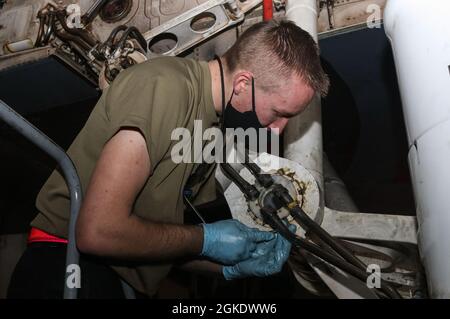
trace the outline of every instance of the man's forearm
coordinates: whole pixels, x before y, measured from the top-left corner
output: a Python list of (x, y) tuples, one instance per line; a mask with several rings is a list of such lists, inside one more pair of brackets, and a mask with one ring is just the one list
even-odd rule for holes
[(157, 223), (150, 222), (131, 214), (128, 218), (118, 221), (114, 221), (110, 220), (101, 225), (85, 230), (77, 228), (78, 236), (77, 243), (81, 251), (96, 255), (115, 258), (124, 258), (133, 260), (150, 261), (162, 261), (175, 259), (181, 257), (196, 256), (201, 253), (203, 242), (203, 230), (201, 226)]
[(214, 276), (218, 276), (223, 277), (222, 271), (223, 265), (209, 261), (210, 260), (204, 260), (194, 259), (196, 260), (192, 260), (186, 261), (176, 264), (177, 267), (183, 270), (196, 273), (213, 275)]

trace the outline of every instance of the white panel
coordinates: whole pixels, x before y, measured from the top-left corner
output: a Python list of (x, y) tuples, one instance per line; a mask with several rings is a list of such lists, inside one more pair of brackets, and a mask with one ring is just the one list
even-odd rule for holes
[(433, 128), (417, 140), (417, 161), (414, 168), (416, 176), (414, 182), (415, 191), (419, 205), (418, 213), (420, 226), (420, 251), (427, 274), (429, 290), (433, 297), (440, 298), (450, 298), (450, 190), (450, 120)]
[(386, 32), (391, 41), (395, 58), (406, 122), (408, 129), (408, 136), (410, 144), (429, 129), (435, 125), (450, 118), (450, 76), (449, 72), (450, 58), (450, 1), (444, 0), (425, 1), (421, 0), (389, 0), (385, 12), (385, 24)]
[(419, 226), (419, 243), (421, 256), (426, 270), (430, 295), (436, 298), (450, 298), (450, 137), (450, 75), (449, 71), (450, 59), (450, 1), (446, 0), (425, 1), (421, 0), (389, 0), (385, 12), (385, 24), (386, 32), (391, 41), (399, 82), (409, 142), (411, 146), (409, 160), (417, 207), (417, 214)]

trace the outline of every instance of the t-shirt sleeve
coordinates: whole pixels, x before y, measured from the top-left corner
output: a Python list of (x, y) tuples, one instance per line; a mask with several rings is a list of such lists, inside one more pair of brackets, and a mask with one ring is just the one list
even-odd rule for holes
[(157, 67), (153, 71), (150, 65), (137, 65), (121, 73), (107, 90), (105, 100), (106, 112), (109, 122), (107, 141), (118, 132), (121, 128), (130, 127), (138, 129), (145, 138), (152, 168), (153, 170), (165, 156), (170, 156), (171, 134), (174, 129), (183, 125), (183, 120), (185, 119), (190, 96), (188, 81), (183, 80), (183, 74), (170, 69), (165, 72), (160, 71), (161, 67)]

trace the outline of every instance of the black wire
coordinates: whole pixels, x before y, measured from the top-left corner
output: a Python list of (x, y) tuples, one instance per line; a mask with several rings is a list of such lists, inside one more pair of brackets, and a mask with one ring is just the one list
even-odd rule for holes
[(241, 177), (239, 173), (235, 171), (229, 163), (221, 163), (221, 167), (224, 173), (232, 182), (236, 184), (240, 190), (245, 196), (248, 200), (255, 200), (259, 197), (259, 193), (255, 186), (248, 183), (245, 179)]
[(47, 15), (44, 17), (43, 17), (40, 12), (38, 15), (39, 21), (39, 27), (35, 43), (35, 47), (37, 47), (41, 46), (43, 34), (44, 34), (44, 24), (46, 20)]
[(84, 24), (86, 25), (93, 21), (94, 18), (96, 17), (100, 10), (103, 6), (108, 0), (96, 0), (98, 1), (94, 2), (84, 15), (81, 18)]
[(332, 236), (321, 227), (314, 221), (297, 205), (289, 210), (291, 214), (294, 218), (300, 225), (318, 236), (322, 241), (333, 249), (346, 260), (350, 263), (359, 268), (366, 271), (367, 266), (350, 251)]
[[(301, 226), (305, 229), (316, 235), (322, 241), (336, 252), (349, 263), (363, 271), (366, 271), (367, 266), (349, 250), (338, 241), (307, 215), (299, 205), (295, 205), (294, 207), (289, 208), (290, 213), (299, 224)], [(289, 204), (293, 202), (293, 200), (287, 191), (284, 187), (280, 187), (280, 192), (277, 194), (284, 200), (285, 204)], [(384, 284), (391, 290), (396, 291), (388, 283)]]
[(290, 213), (301, 227), (302, 227), (306, 230), (316, 234), (318, 238), (322, 240), (325, 244), (329, 246), (334, 250), (341, 256), (350, 263), (359, 268), (365, 271), (367, 267), (361, 260), (354, 256), (352, 252), (345, 247), (306, 214), (301, 207), (297, 204), (292, 207), (291, 206), (295, 201), (290, 195), (286, 188), (279, 184), (278, 187), (274, 189), (274, 195), (275, 195), (284, 202), (284, 205), (287, 206)]
[(270, 187), (274, 182), (270, 174), (261, 173), (260, 167), (256, 164), (250, 161), (250, 159), (246, 159), (243, 164), (250, 172), (255, 178), (260, 185), (266, 188)]
[(113, 45), (115, 38), (120, 31), (123, 31), (127, 29), (128, 27), (124, 25), (120, 25), (116, 27), (115, 27), (110, 34), (105, 42), (105, 44), (111, 47)]
[(123, 33), (116, 46), (115, 47), (121, 48), (124, 46), (126, 39), (130, 36), (132, 36), (139, 44), (146, 53), (147, 51), (147, 43), (146, 41), (140, 32), (136, 27), (132, 26), (126, 29)]
[(221, 112), (222, 112), (221, 117), (221, 129), (224, 134), (225, 132), (225, 92), (224, 73), (223, 66), (220, 57), (216, 56), (215, 58), (218, 62), (220, 71), (221, 79), (221, 95), (222, 99)]
[[(337, 256), (326, 251), (320, 247), (292, 234), (287, 227), (278, 216), (275, 209), (266, 207), (261, 207), (261, 212), (266, 222), (275, 230), (297, 247), (302, 248), (359, 279), (365, 281), (367, 280), (366, 265), (360, 260), (354, 256), (352, 252), (345, 247), (313, 220), (297, 205), (288, 209), (299, 225), (314, 234), (338, 254)], [(221, 166), (224, 170), (224, 172), (238, 187), (246, 196), (249, 199), (260, 194), (255, 187), (247, 182), (227, 163), (222, 163)], [(288, 191), (281, 185), (274, 189), (274, 195), (280, 199), (287, 205), (294, 202)], [(401, 297), (396, 290), (392, 287), (387, 282), (383, 281), (383, 286), (381, 290), (389, 297), (397, 299)], [(254, 166), (250, 165), (249, 169), (254, 176), (259, 176), (260, 168), (254, 162)], [(251, 195), (251, 187), (255, 188), (256, 192), (254, 196)]]
[[(76, 42), (81, 45), (89, 51), (96, 44), (96, 41), (89, 36), (86, 32), (85, 30), (72, 29), (68, 27), (65, 21), (65, 12), (63, 11), (57, 11), (59, 12), (55, 12), (56, 19), (57, 19), (64, 30), (72, 40), (75, 37), (79, 37), (79, 42)], [(85, 44), (80, 44), (83, 43)]]
[(42, 42), (45, 45), (47, 45), (50, 38), (53, 32), (53, 30), (55, 27), (55, 22), (54, 24), (55, 18), (54, 14), (51, 14), (49, 17), (48, 23), (48, 27), (44, 35)]
[[(293, 234), (277, 215), (275, 210), (263, 208), (262, 207), (261, 212), (265, 220), (273, 229), (281, 234), (284, 238), (292, 243), (296, 248), (303, 249), (318, 257), (366, 283), (368, 277), (367, 273), (350, 263), (332, 254), (325, 251), (315, 244), (308, 242), (308, 241)], [(382, 284), (380, 290), (392, 299), (401, 299), (401, 297), (396, 290), (383, 280), (381, 280)]]

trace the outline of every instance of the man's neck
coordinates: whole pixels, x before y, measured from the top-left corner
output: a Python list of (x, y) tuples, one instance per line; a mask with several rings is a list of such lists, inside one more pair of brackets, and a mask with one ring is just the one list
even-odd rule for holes
[[(220, 114), (222, 113), (222, 93), (221, 76), (220, 69), (218, 61), (215, 59), (208, 62), (209, 69), (211, 74), (211, 79), (212, 83), (211, 84), (214, 107), (217, 113)], [(231, 96), (232, 90), (232, 85), (231, 78), (228, 74), (226, 69), (226, 65), (224, 63), (222, 58), (222, 62), (224, 69), (225, 95), (225, 99), (224, 103), (227, 103), (227, 97)]]

